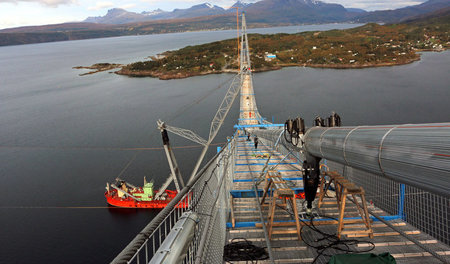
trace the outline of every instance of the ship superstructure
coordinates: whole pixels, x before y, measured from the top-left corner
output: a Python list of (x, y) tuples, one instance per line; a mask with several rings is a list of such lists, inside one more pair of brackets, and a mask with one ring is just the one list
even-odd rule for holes
[[(197, 165), (188, 182), (157, 216), (147, 225), (113, 261), (113, 263), (328, 263), (334, 255), (372, 253), (364, 256), (402, 263), (450, 263), (450, 242), (449, 227), (450, 205), (450, 123), (403, 125), (345, 127), (335, 112), (327, 120), (317, 117), (313, 127), (307, 128), (300, 117), (281, 124), (272, 124), (260, 116), (255, 100), (245, 19), (243, 14), (240, 56), (240, 72), (230, 88), (221, 112), (226, 115), (236, 95), (236, 82), (240, 92), (240, 114), (235, 133), (213, 158), (199, 170)], [(219, 127), (224, 116), (220, 115), (220, 119), (214, 118), (211, 132)], [(370, 263), (366, 258), (359, 263)]]

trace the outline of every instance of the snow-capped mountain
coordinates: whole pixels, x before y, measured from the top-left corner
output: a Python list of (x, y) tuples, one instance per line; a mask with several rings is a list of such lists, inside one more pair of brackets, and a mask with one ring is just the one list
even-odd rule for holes
[(207, 3), (196, 5), (186, 9), (175, 9), (170, 12), (159, 9), (152, 11), (145, 11), (141, 13), (129, 12), (123, 9), (116, 8), (108, 10), (107, 14), (104, 16), (94, 17), (90, 17), (83, 21), (86, 22), (100, 23), (113, 24), (120, 24), (153, 20), (167, 19), (186, 18), (190, 18), (194, 17), (216, 15), (225, 14), (226, 10), (221, 7)]
[(151, 11), (143, 11), (141, 14), (148, 16), (159, 15), (157, 14), (167, 13), (167, 11), (162, 10), (158, 8), (158, 9)]
[(248, 22), (276, 24), (284, 23), (288, 24), (303, 23), (321, 23), (355, 21), (367, 22), (374, 21), (392, 22), (407, 17), (433, 11), (450, 5), (450, 0), (430, 0), (422, 4), (395, 10), (368, 12), (359, 9), (345, 8), (339, 4), (327, 3), (317, 0), (262, 0), (251, 4), (238, 0), (232, 7), (227, 9), (208, 3), (199, 4), (185, 9), (175, 9), (172, 11), (165, 11), (160, 9), (140, 13), (130, 12), (123, 9), (116, 8), (109, 10), (105, 16), (93, 17), (88, 18), (83, 22), (88, 22), (110, 24), (120, 24), (147, 21), (155, 20), (174, 19), (181, 19), (197, 17), (204, 17), (214, 15), (230, 15), (237, 10), (233, 7), (238, 7), (240, 12), (244, 11), (248, 14), (247, 18)]

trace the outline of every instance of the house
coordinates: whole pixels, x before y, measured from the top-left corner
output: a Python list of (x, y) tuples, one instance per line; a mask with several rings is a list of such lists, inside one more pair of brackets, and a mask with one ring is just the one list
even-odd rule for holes
[(276, 55), (275, 55), (271, 53), (267, 53), (266, 55), (265, 53), (265, 61), (270, 61), (276, 58)]

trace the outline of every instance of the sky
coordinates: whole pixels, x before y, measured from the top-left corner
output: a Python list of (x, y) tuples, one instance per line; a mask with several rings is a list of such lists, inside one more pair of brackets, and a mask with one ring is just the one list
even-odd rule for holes
[[(41, 25), (68, 22), (81, 21), (90, 16), (104, 16), (109, 8), (121, 8), (134, 12), (151, 11), (160, 8), (166, 11), (171, 11), (176, 8), (187, 8), (193, 5), (208, 2), (226, 8), (234, 4), (235, 0), (98, 0), (0, 0), (0, 29), (33, 25)], [(419, 4), (427, 0), (321, 0), (324, 2), (340, 4), (348, 8), (361, 8), (369, 11), (401, 8), (406, 6)], [(243, 0), (243, 2), (257, 2), (254, 0)]]

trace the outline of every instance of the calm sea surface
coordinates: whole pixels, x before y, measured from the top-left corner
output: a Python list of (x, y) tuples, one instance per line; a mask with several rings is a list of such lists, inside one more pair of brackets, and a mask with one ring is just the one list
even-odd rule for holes
[[(222, 99), (232, 75), (224, 74), (165, 81), (149, 78), (131, 78), (106, 72), (80, 77), (81, 70), (73, 70), (73, 66), (105, 62), (128, 63), (171, 49), (234, 37), (235, 31), (215, 31), (100, 39), (4, 47), (0, 50), (0, 263), (108, 263), (158, 212), (147, 210), (130, 210), (107, 208), (103, 194), (106, 182), (113, 181), (130, 161), (136, 157), (121, 177), (141, 186), (144, 175), (155, 180), (156, 186), (160, 185), (170, 172), (162, 150), (133, 151), (123, 148), (142, 147), (158, 147), (162, 145), (156, 126), (156, 120), (161, 119), (175, 126), (191, 129), (206, 138), (209, 131), (209, 123)], [(341, 115), (344, 125), (364, 125), (450, 121), (450, 51), (439, 53), (424, 53), (421, 61), (402, 66), (354, 70), (315, 69), (294, 67), (254, 75), (255, 92), (260, 113), (269, 120), (281, 123), (289, 117), (303, 116), (309, 125), (316, 115), (327, 115), (334, 110)], [(254, 29), (249, 32), (270, 33), (282, 32), (291, 33), (307, 30), (320, 30), (354, 27), (348, 23), (312, 26)], [(189, 175), (200, 149), (177, 149), (175, 153), (185, 177)], [(233, 126), (238, 117), (238, 106), (236, 102), (215, 142), (224, 142), (233, 131)], [(193, 145), (189, 142), (171, 134), (172, 145), (177, 146)]]

